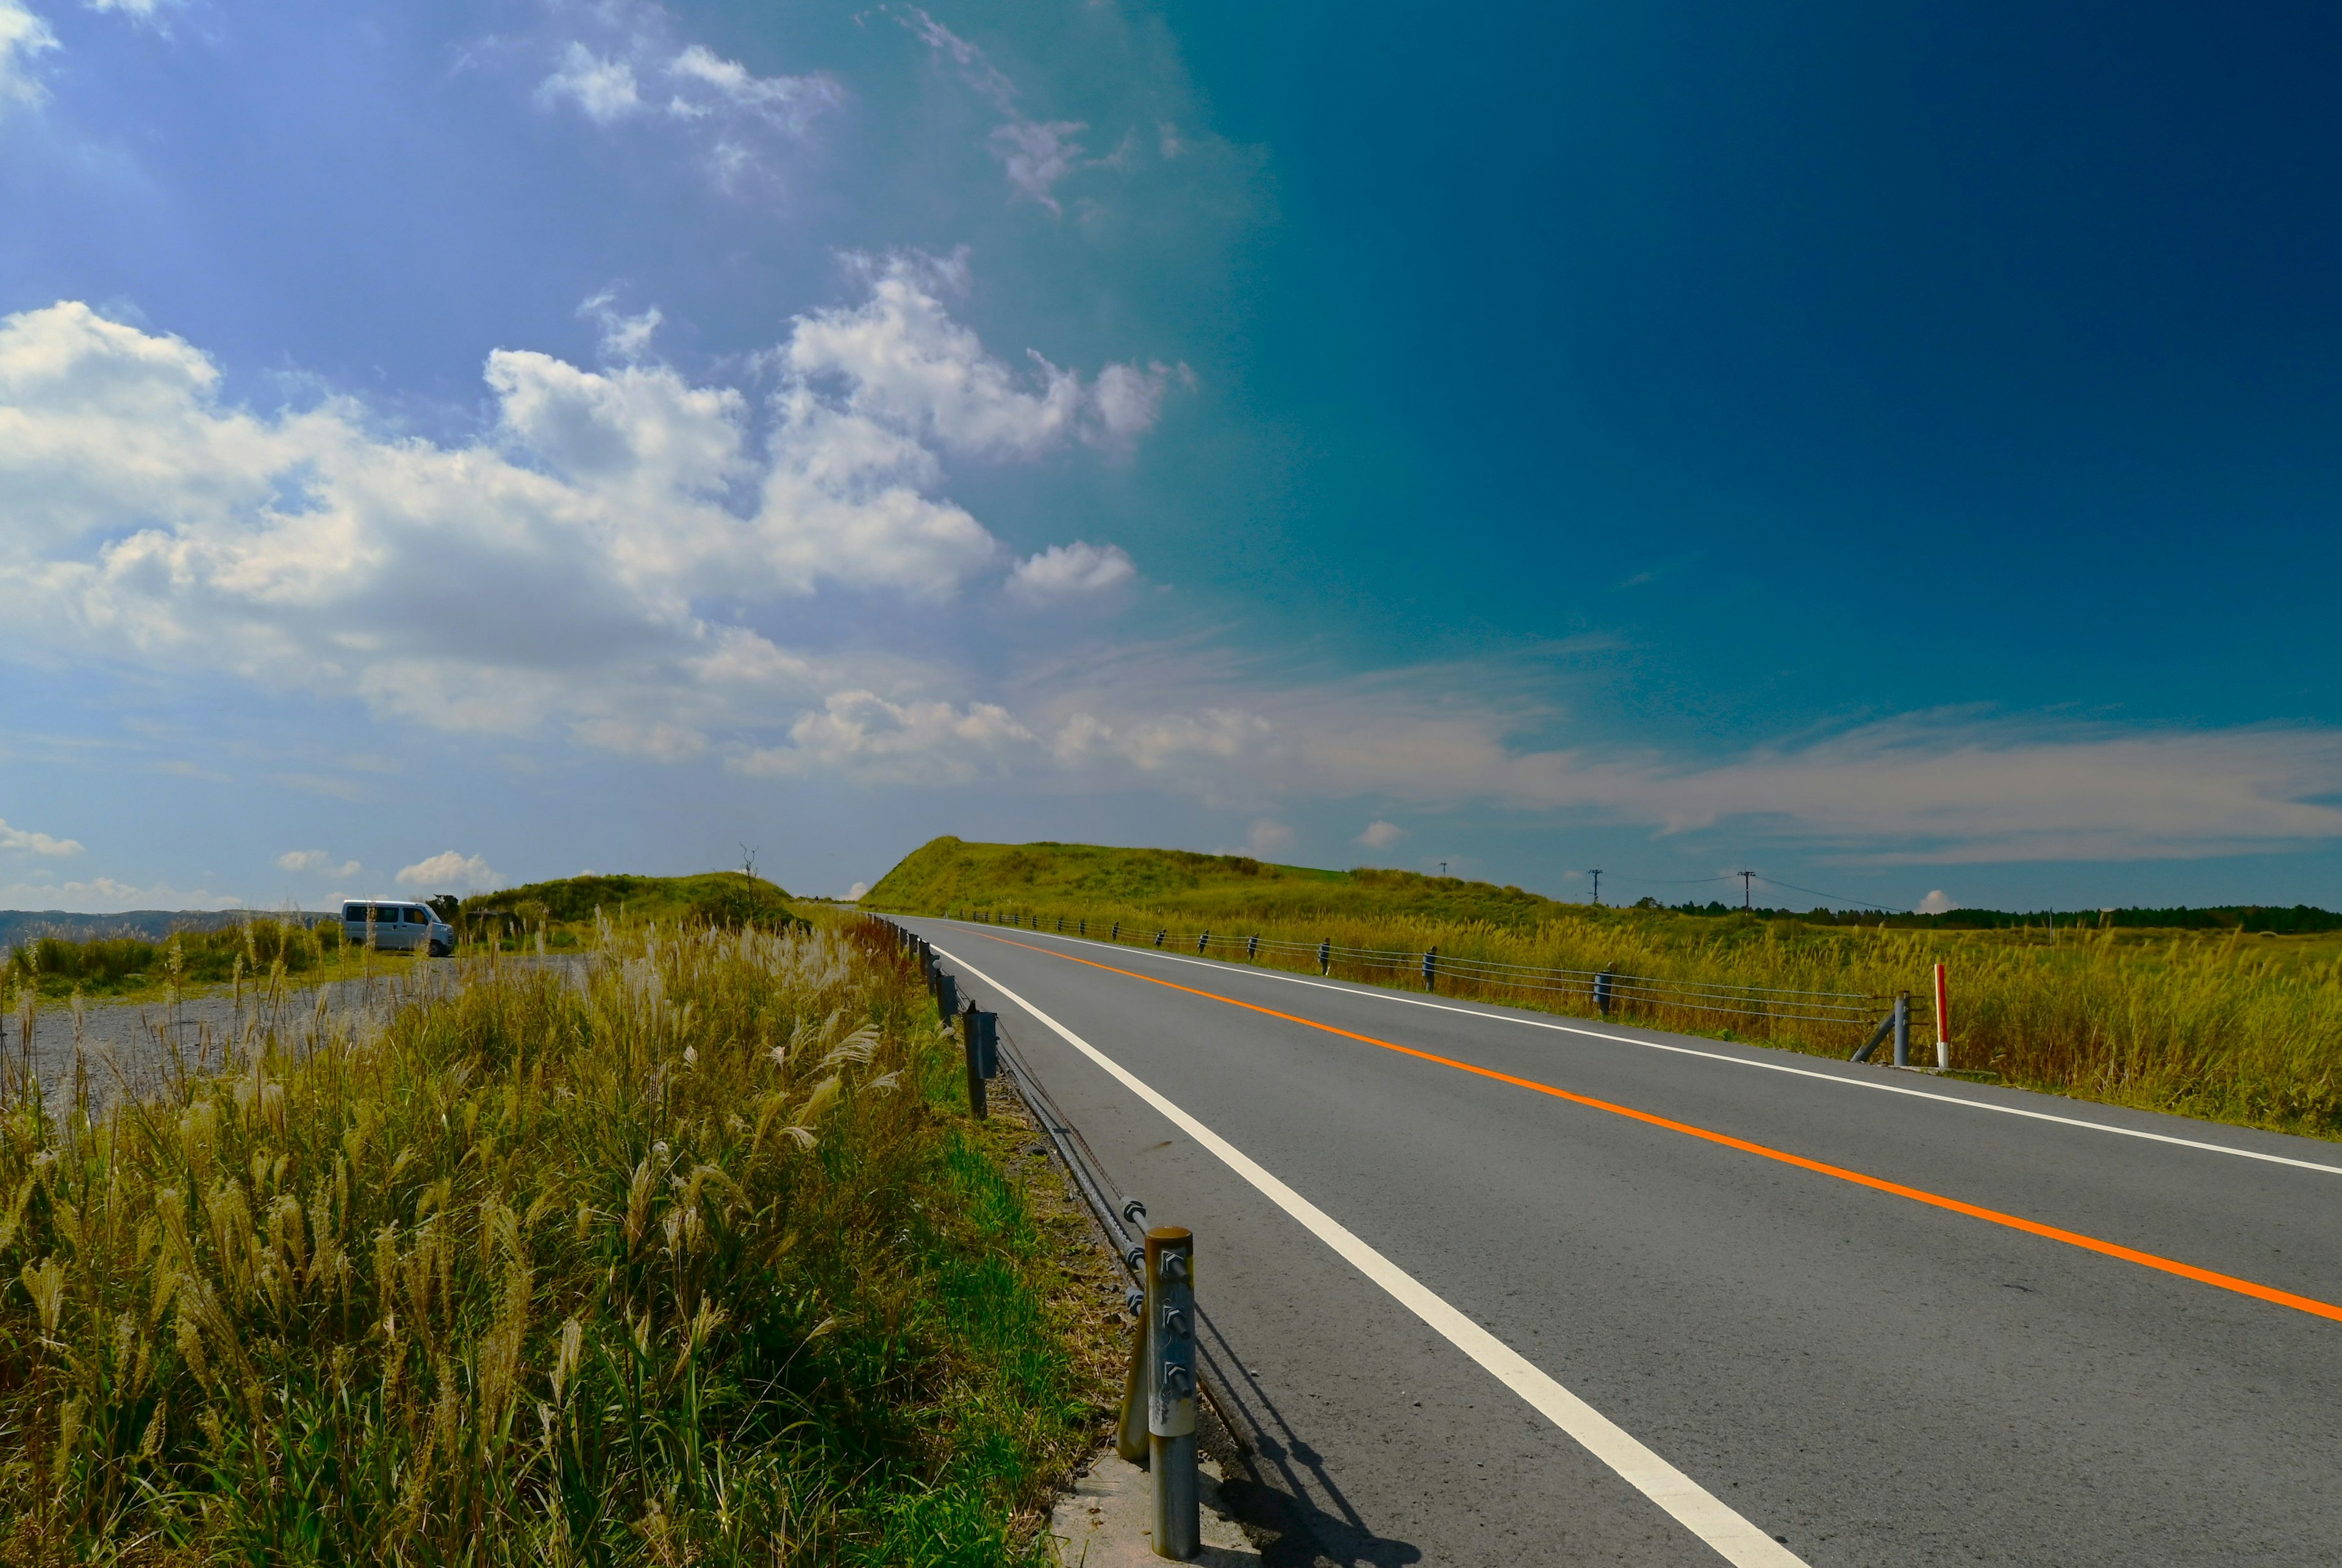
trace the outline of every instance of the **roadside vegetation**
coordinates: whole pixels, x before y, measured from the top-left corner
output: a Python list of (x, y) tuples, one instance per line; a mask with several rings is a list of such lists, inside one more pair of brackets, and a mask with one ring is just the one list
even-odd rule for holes
[[(327, 911), (316, 916), (255, 913), (233, 924), (152, 935), (115, 934), (76, 939), (45, 934), (22, 939), (0, 959), (0, 993), (54, 1004), (79, 995), (91, 1000), (150, 999), (266, 982), (307, 984), (364, 976), (373, 965), (403, 962), (396, 954), (363, 955), (344, 943), (340, 921)], [(776, 930), (802, 924), (788, 894), (776, 884), (736, 871), (675, 877), (596, 875), (531, 884), (465, 899), (445, 894), (425, 900), (455, 925), (474, 950), (577, 952), (596, 947), (610, 931), (629, 931), (653, 924)]]
[[(1933, 964), (1949, 965), (1954, 1066), (2052, 1093), (2342, 1139), (2342, 943), (2332, 934), (2252, 934), (2240, 924), (2207, 928), (1867, 925), (1789, 916), (1566, 904), (1509, 888), (1394, 871), (1330, 872), (1270, 865), (1245, 857), (1057, 844), (985, 845), (942, 838), (916, 852), (864, 896), (864, 907), (906, 913), (971, 914), (1105, 933), (1120, 922), (1126, 940), (1150, 941), (1156, 929), (1260, 935), (1266, 941), (1416, 954), (1581, 972), (1605, 969), (1671, 981), (1854, 994), (1875, 998), (1882, 1014), (1895, 992), (1908, 990), (1922, 1006), (1914, 1043), (1933, 1060), (1925, 1005)], [(1627, 1004), (1612, 1015), (1627, 1021), (1844, 1057), (1867, 1030), (1760, 1015), (1735, 1015)], [(1448, 979), (1442, 989), (1564, 1012), (1591, 1013), (1587, 1000)], [(1413, 963), (1336, 964), (1336, 974), (1382, 984), (1418, 984)], [(1314, 956), (1267, 952), (1260, 962), (1316, 971)]]
[(968, 1564), (1035, 1561), (1053, 1486), (1094, 1437), (1113, 1389), (1096, 1301), (1069, 1289), (1066, 1259), (1086, 1244), (1072, 1215), (1037, 1213), (1016, 1177), (1016, 1125), (968, 1122), (953, 1052), (913, 967), (873, 924), (848, 917), (780, 930), (614, 926), (583, 977), (475, 955), (454, 994), (403, 1008), (376, 1037), (277, 1040), (236, 1076), (183, 1080), (166, 1098), (59, 1124), (15, 1084), (0, 1128), (0, 1562)]

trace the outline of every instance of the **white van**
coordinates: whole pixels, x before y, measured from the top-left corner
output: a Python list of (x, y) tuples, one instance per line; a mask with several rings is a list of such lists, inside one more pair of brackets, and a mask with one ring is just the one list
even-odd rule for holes
[(387, 951), (419, 951), (436, 958), (454, 952), (455, 931), (426, 905), (412, 903), (348, 902), (341, 908), (345, 943), (360, 947), (371, 943), (375, 949)]

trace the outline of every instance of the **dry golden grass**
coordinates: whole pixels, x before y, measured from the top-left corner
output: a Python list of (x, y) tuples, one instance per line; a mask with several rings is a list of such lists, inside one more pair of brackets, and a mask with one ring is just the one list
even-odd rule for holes
[[(1312, 952), (1265, 951), (1260, 962), (1314, 972), (1316, 944), (1404, 954), (1392, 962), (1336, 962), (1336, 974), (1380, 984), (1419, 984), (1416, 954), (1436, 947), (1446, 964), (1474, 959), (1548, 971), (1602, 970), (1690, 984), (1856, 994), (1877, 999), (1864, 1017), (1881, 1015), (1894, 992), (1909, 990), (1917, 1004), (1914, 1054), (1934, 1060), (1927, 1000), (1933, 964), (1948, 964), (1953, 1067), (1997, 1074), (2013, 1084), (2112, 1103), (2327, 1137), (2342, 1137), (2342, 963), (2332, 937), (2263, 938), (2237, 934), (2111, 932), (1931, 932), (1808, 925), (1791, 920), (1611, 910), (1551, 917), (1528, 927), (1412, 915), (1269, 917), (1219, 911), (1207, 924), (1225, 938), (1256, 934)], [(1867, 1025), (1811, 1021), (1786, 998), (1770, 1012), (1726, 1013), (1627, 1000), (1614, 1015), (1621, 1020), (1843, 1057), (1863, 1040)], [(1191, 911), (1126, 905), (976, 901), (989, 914), (1105, 934), (1119, 922), (1126, 941), (1146, 941), (1167, 924), (1191, 951), (1204, 923)], [(1586, 994), (1465, 980), (1453, 966), (1442, 972), (1441, 989), (1582, 1015), (1593, 1012)]]
[(913, 971), (885, 937), (862, 922), (791, 934), (616, 932), (579, 985), (551, 971), (485, 962), (455, 994), (403, 1010), (378, 1038), (273, 1041), (232, 1077), (185, 1081), (170, 1099), (59, 1126), (22, 1097), (0, 1125), (0, 1559), (13, 1562), (985, 1563), (1034, 1559), (1036, 1522), (1058, 1476), (1089, 1445), (1108, 1399), (1096, 1306), (1063, 1268), (1081, 1229), (1066, 1213), (1036, 1215), (1009, 1169), (1029, 1132), (966, 1123), (952, 1054)]

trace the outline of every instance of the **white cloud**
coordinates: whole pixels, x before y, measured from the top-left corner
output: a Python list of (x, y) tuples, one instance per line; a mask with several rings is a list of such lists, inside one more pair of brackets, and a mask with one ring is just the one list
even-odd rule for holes
[(1272, 820), (1262, 819), (1252, 822), (1247, 835), (1247, 848), (1254, 856), (1266, 859), (1290, 851), (1296, 839), (1291, 826)]
[(1406, 835), (1406, 831), (1392, 822), (1385, 820), (1376, 820), (1368, 824), (1353, 841), (1361, 846), (1379, 850), (1390, 847)]
[(1010, 575), (1009, 589), (1019, 596), (1036, 602), (1105, 592), (1132, 581), (1136, 575), (1134, 564), (1121, 547), (1110, 544), (1100, 546), (1079, 541), (1067, 545), (1055, 545), (1019, 563)]
[(644, 110), (634, 69), (628, 61), (599, 57), (583, 44), (573, 40), (563, 53), (557, 68), (540, 82), (535, 94), (539, 105), (552, 107), (569, 101), (596, 123), (606, 125)]
[(331, 877), (348, 877), (356, 875), (365, 868), (355, 859), (337, 864), (333, 854), (322, 850), (287, 851), (275, 857), (274, 864), (280, 869), (289, 872), (321, 874)]
[(57, 40), (46, 21), (18, 0), (0, 0), (0, 115), (13, 106), (35, 106), (45, 99), (47, 91), (35, 72), (35, 60), (42, 54), (58, 47)]
[(851, 886), (846, 896), (847, 902), (856, 902), (867, 893), (869, 884), (866, 882), (857, 881)]
[[(939, 601), (998, 557), (996, 541), (968, 512), (938, 495), (944, 451), (973, 457), (1028, 457), (1106, 421), (1077, 375), (1047, 367), (1037, 390), (1022, 387), (922, 282), (960, 264), (900, 259), (866, 271), (867, 305), (805, 317), (775, 357), (785, 380), (761, 410), (733, 387), (694, 385), (666, 365), (625, 362), (594, 372), (535, 351), (497, 349), (485, 366), (498, 420), (488, 439), (456, 446), (385, 434), (355, 399), (264, 414), (226, 402), (209, 357), (182, 340), (105, 319), (75, 302), (0, 318), (0, 487), (10, 498), (9, 529), (0, 534), (0, 636), (36, 649), (174, 670), (222, 669), (265, 684), (357, 694), (379, 710), (455, 730), (521, 732), (557, 715), (586, 743), (673, 759), (698, 754), (709, 725), (786, 720), (774, 703), (867, 684), (738, 626), (710, 625), (698, 604), (768, 604), (837, 587)], [(623, 348), (647, 343), (645, 317), (616, 317)]]
[(1921, 914), (1938, 914), (1961, 907), (1957, 902), (1950, 897), (1940, 888), (1927, 894), (1915, 908), (1914, 913)]
[(481, 856), (463, 854), (451, 849), (401, 869), (395, 879), (401, 886), (427, 887), (442, 892), (489, 890), (503, 885), (504, 880)]
[(165, 12), (179, 5), (185, 0), (84, 0), (89, 8), (101, 13), (116, 12), (128, 15), (138, 21), (153, 23)]
[(1033, 352), (1027, 386), (986, 350), (975, 332), (953, 320), (940, 295), (965, 292), (969, 282), (965, 251), (940, 257), (915, 252), (849, 258), (870, 294), (863, 305), (812, 313), (796, 320), (782, 359), (789, 372), (806, 385), (846, 386), (843, 410), (909, 439), (932, 442), (946, 451), (998, 458), (1034, 457), (1076, 437), (1102, 444), (1118, 443), (1149, 429), (1158, 414), (1164, 385), (1185, 366), (1108, 365), (1092, 385)]
[(57, 838), (44, 833), (15, 828), (0, 818), (0, 852), (27, 853), (45, 857), (67, 857), (84, 853), (84, 846), (76, 840)]

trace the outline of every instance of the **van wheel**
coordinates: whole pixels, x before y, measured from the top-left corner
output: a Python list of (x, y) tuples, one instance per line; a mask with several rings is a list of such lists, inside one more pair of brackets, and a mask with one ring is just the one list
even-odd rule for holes
[(432, 943), (427, 949), (428, 957), (442, 958), (449, 956), (452, 949), (445, 944)]

